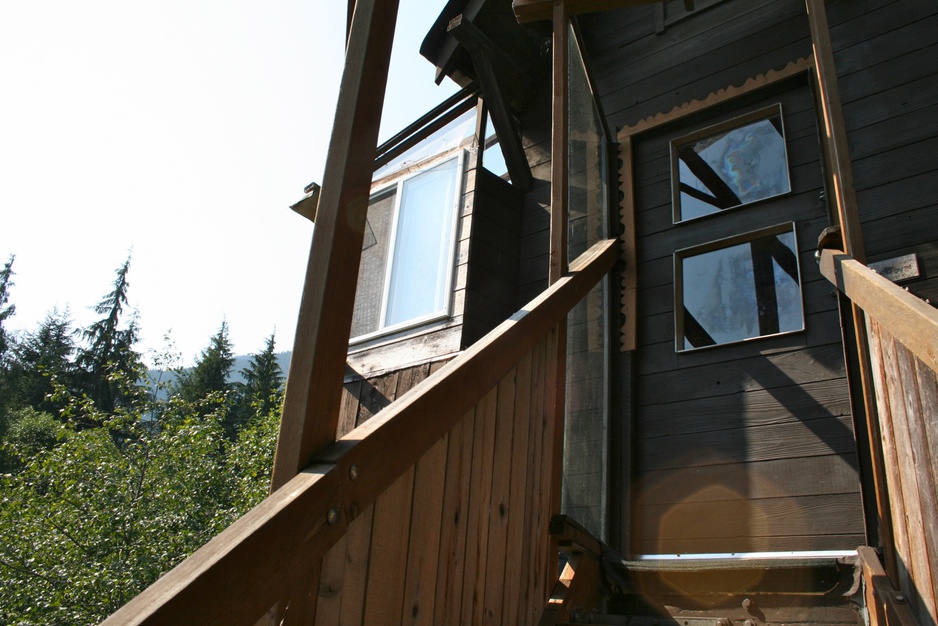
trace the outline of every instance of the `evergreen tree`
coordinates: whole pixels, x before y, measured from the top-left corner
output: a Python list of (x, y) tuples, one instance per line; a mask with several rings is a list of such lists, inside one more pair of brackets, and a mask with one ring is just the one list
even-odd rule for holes
[(75, 348), (75, 332), (68, 312), (61, 313), (55, 309), (46, 316), (37, 331), (27, 334), (13, 345), (6, 374), (11, 407), (32, 407), (37, 410), (56, 414), (61, 407), (61, 403), (54, 398), (56, 384), (70, 390), (75, 384), (75, 370), (72, 359)]
[(15, 305), (7, 305), (9, 298), (9, 289), (13, 286), (12, 277), (12, 265), (15, 257), (11, 255), (9, 259), (0, 272), (0, 361), (9, 346), (6, 331), (3, 327), (4, 321), (13, 315), (15, 311)]
[(224, 394), (232, 389), (228, 380), (234, 361), (231, 344), (229, 339), (227, 322), (223, 321), (219, 331), (210, 340), (209, 346), (203, 350), (195, 366), (190, 370), (183, 372), (178, 379), (173, 392), (187, 402), (196, 402), (204, 399), (212, 394)]
[(10, 340), (3, 326), (4, 321), (14, 314), (15, 309), (13, 305), (6, 306), (9, 299), (9, 290), (12, 285), (12, 264), (15, 257), (11, 256), (0, 272), (0, 442), (4, 439), (8, 424), (8, 414), (11, 409), (11, 396), (9, 363), (7, 357)]
[(275, 335), (271, 334), (266, 341), (265, 347), (260, 353), (252, 355), (248, 367), (243, 369), (241, 373), (244, 378), (242, 386), (242, 395), (258, 414), (266, 415), (281, 405), (285, 378), (275, 353)]
[(275, 334), (266, 339), (265, 347), (260, 353), (251, 355), (248, 367), (241, 370), (241, 374), (244, 380), (238, 387), (238, 397), (229, 422), (229, 434), (233, 435), (245, 425), (258, 417), (266, 416), (279, 409), (282, 402), (284, 383), (284, 376), (275, 352)]
[(101, 411), (109, 414), (119, 405), (129, 400), (126, 393), (122, 393), (115, 379), (119, 377), (133, 381), (140, 374), (141, 356), (133, 350), (139, 335), (137, 315), (132, 315), (130, 322), (122, 329), (121, 319), (124, 309), (128, 304), (127, 294), (129, 286), (127, 276), (131, 260), (129, 256), (117, 271), (113, 288), (94, 308), (95, 313), (104, 316), (82, 332), (88, 346), (78, 357), (78, 364), (82, 371), (84, 379), (83, 390)]

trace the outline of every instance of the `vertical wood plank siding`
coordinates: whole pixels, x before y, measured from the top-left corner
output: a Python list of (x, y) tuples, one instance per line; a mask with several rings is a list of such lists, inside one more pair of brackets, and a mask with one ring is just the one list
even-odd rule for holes
[(547, 492), (552, 451), (544, 398), (557, 345), (554, 332), (518, 363), (479, 404), (375, 502), (373, 516), (370, 511), (351, 522), (346, 537), (330, 549), (323, 558), (316, 624), (402, 624), (533, 623), (544, 607), (547, 586), (545, 577), (549, 570)]
[(892, 581), (909, 600), (921, 624), (934, 624), (938, 619), (938, 521), (935, 514), (938, 509), (938, 359), (938, 311), (840, 251), (822, 250), (820, 262), (822, 274), (865, 313), (870, 349), (870, 360), (875, 392), (890, 509), (898, 580)]
[(913, 601), (915, 611), (923, 623), (937, 623), (936, 598), (938, 594), (938, 443), (938, 384), (935, 372), (922, 363), (880, 323), (867, 317), (867, 325), (870, 339), (871, 357), (885, 456), (888, 489), (896, 545), (899, 586)]

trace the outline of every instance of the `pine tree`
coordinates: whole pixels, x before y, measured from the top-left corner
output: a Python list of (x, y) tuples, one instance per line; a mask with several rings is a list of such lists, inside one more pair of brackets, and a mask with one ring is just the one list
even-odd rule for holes
[(214, 393), (226, 393), (232, 388), (228, 380), (234, 361), (231, 344), (228, 335), (228, 325), (224, 320), (219, 330), (210, 340), (209, 346), (203, 350), (195, 366), (181, 375), (174, 389), (174, 393), (186, 401), (193, 402), (201, 400)]
[(55, 386), (53, 381), (67, 389), (71, 389), (75, 382), (75, 370), (72, 359), (75, 348), (75, 332), (68, 311), (62, 313), (55, 309), (46, 316), (36, 332), (27, 334), (13, 346), (7, 374), (9, 385), (11, 406), (22, 407), (29, 406), (41, 411), (56, 413), (60, 407), (60, 403), (54, 399)]
[(271, 334), (266, 341), (265, 347), (260, 353), (252, 355), (248, 367), (243, 369), (241, 373), (245, 381), (242, 385), (242, 395), (259, 414), (266, 415), (272, 410), (278, 408), (281, 403), (285, 378), (279, 364), (275, 350), (275, 335)]
[(9, 289), (13, 286), (12, 277), (12, 266), (15, 256), (11, 255), (9, 259), (0, 272), (0, 360), (6, 352), (9, 346), (9, 341), (7, 337), (6, 331), (3, 327), (4, 321), (13, 315), (15, 311), (15, 305), (7, 305), (9, 298)]
[(128, 302), (127, 295), (129, 284), (127, 277), (131, 260), (129, 256), (117, 271), (113, 288), (94, 308), (95, 313), (104, 316), (83, 331), (83, 337), (89, 346), (80, 353), (77, 361), (84, 378), (83, 390), (101, 411), (110, 413), (118, 406), (128, 401), (127, 393), (121, 390), (122, 385), (118, 378), (133, 381), (139, 376), (141, 359), (133, 349), (138, 339), (139, 329), (137, 315), (133, 314), (130, 321), (125, 327), (121, 328), (121, 317)]
[(234, 436), (242, 427), (258, 418), (262, 418), (279, 409), (282, 402), (285, 378), (279, 364), (275, 350), (275, 334), (266, 339), (265, 347), (260, 353), (251, 355), (248, 367), (241, 370), (241, 374), (244, 380), (238, 387), (238, 397), (228, 422), (229, 435)]
[(9, 363), (7, 356), (10, 346), (10, 340), (3, 326), (4, 321), (15, 313), (15, 305), (7, 305), (9, 298), (9, 290), (12, 285), (12, 265), (14, 258), (12, 254), (0, 273), (0, 440), (4, 439), (8, 424), (8, 414), (11, 408), (11, 385)]

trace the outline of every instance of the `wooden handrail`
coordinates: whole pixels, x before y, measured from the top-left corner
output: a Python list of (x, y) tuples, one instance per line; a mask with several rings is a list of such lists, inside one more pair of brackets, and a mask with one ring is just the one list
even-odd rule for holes
[(825, 249), (821, 251), (820, 264), (821, 273), (852, 301), (869, 315), (887, 328), (891, 334), (932, 370), (938, 372), (938, 310), (913, 295), (841, 251)]
[(380, 413), (316, 455), (317, 461), (102, 623), (107, 625), (187, 623), (254, 624), (259, 616), (287, 594), (297, 575), (318, 566), (323, 554), (343, 536), (349, 522), (372, 503), (458, 422), (507, 372), (543, 339), (612, 267), (617, 257), (616, 240), (605, 240), (592, 247), (571, 264), (569, 273), (465, 352), (397, 400)]

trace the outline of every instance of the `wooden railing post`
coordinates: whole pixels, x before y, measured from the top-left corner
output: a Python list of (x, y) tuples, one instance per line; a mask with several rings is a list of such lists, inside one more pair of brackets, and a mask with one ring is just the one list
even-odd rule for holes
[[(877, 409), (879, 438), (875, 443), (881, 448), (884, 479), (877, 484), (878, 496), (886, 501), (890, 515), (892, 544), (884, 546), (884, 553), (892, 555), (894, 571), (889, 572), (891, 581), (879, 581), (883, 589), (887, 585), (898, 588), (906, 601), (925, 623), (934, 623), (938, 617), (938, 456), (934, 452), (938, 444), (938, 310), (893, 283), (844, 253), (825, 249), (821, 251), (820, 264), (822, 274), (850, 300), (852, 306), (862, 309), (868, 322), (868, 337), (871, 350), (871, 375)], [(869, 606), (883, 611), (883, 598), (869, 598)], [(896, 623), (886, 614), (884, 623)]]

